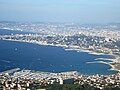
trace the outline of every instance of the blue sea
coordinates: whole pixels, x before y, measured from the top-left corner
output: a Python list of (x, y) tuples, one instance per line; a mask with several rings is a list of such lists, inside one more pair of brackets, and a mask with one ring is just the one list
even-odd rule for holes
[(88, 64), (85, 62), (91, 62), (95, 61), (96, 58), (114, 58), (113, 56), (107, 55), (97, 55), (89, 54), (85, 52), (78, 52), (74, 50), (65, 50), (61, 47), (49, 46), (45, 46), (36, 44), (21, 42), (10, 41), (6, 41), (0, 40), (0, 71), (3, 71), (19, 67), (19, 68), (23, 69), (27, 69), (39, 71), (57, 72), (70, 71), (77, 71), (81, 74), (89, 75), (96, 74), (104, 74), (102, 75), (112, 74), (116, 73), (116, 71), (112, 71), (108, 69), (112, 68), (108, 65), (100, 63), (92, 63)]

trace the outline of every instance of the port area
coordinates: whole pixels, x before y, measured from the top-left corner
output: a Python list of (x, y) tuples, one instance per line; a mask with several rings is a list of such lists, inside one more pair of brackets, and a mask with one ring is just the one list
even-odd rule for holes
[(79, 74), (79, 72), (75, 71), (61, 72), (57, 73), (49, 72), (38, 71), (30, 70), (23, 70), (19, 68), (15, 68), (15, 69), (8, 70), (3, 72), (0, 72), (0, 75), (5, 76), (5, 75), (9, 77), (16, 78), (32, 79), (38, 79), (53, 78), (60, 78), (64, 79), (73, 78), (74, 76), (78, 76)]
[(18, 71), (22, 69), (19, 68), (13, 68), (15, 69), (8, 70), (1, 72), (0, 71), (0, 75), (5, 74), (13, 73)]
[(91, 87), (97, 88), (99, 90), (105, 90), (103, 89), (109, 86), (111, 86), (113, 88), (120, 88), (120, 73), (108, 75), (97, 75), (99, 74), (93, 75), (83, 75), (79, 73), (76, 71), (61, 72), (57, 73), (47, 72), (40, 71), (28, 70), (21, 70), (20, 68), (16, 68), (14, 69), (5, 71), (0, 73), (0, 90), (33, 90), (30, 88), (35, 87), (39, 87), (43, 86), (59, 84), (59, 85), (66, 84), (72, 84), (77, 85), (75, 84), (82, 85), (86, 85), (86, 84), (90, 86)]

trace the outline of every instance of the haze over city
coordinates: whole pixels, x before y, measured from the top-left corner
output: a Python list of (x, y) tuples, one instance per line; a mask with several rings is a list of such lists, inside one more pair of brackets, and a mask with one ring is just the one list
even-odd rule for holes
[(120, 5), (120, 0), (0, 0), (0, 9), (1, 13), (0, 17), (0, 21), (21, 21), (26, 22), (24, 21), (31, 22), (65, 22), (90, 23), (109, 23), (113, 22), (118, 23), (120, 20), (120, 9), (119, 11)]
[(0, 90), (120, 90), (120, 9), (120, 0), (0, 0)]

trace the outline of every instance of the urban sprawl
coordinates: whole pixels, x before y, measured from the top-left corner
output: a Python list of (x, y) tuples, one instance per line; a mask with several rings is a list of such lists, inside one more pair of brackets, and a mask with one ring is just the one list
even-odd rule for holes
[(0, 73), (0, 89), (7, 90), (13, 90), (17, 88), (17, 89), (22, 90), (27, 90), (31, 89), (30, 87), (38, 85), (38, 86), (43, 85), (45, 86), (51, 84), (56, 84), (54, 83), (61, 84), (68, 83), (77, 84), (84, 85), (82, 84), (87, 84), (93, 87), (103, 90), (108, 86), (110, 86), (114, 88), (116, 87), (120, 88), (120, 30), (120, 24), (115, 23), (104, 25), (83, 25), (71, 23), (27, 23), (7, 22), (0, 22), (0, 29), (3, 30), (8, 30), (24, 32), (32, 32), (28, 34), (16, 34), (12, 33), (9, 35), (0, 35), (0, 40), (6, 40), (24, 42), (33, 43), (41, 45), (45, 45), (58, 46), (62, 47), (66, 50), (73, 50), (86, 52), (94, 54), (109, 54), (115, 56), (115, 59), (112, 59), (112, 62), (106, 62), (102, 61), (105, 59), (101, 58), (96, 59), (97, 62), (108, 64), (111, 66), (111, 70), (115, 70), (119, 72), (117, 74), (107, 75), (82, 75), (77, 72), (78, 71), (63, 72), (59, 73), (45, 72), (36, 71), (28, 70), (22, 70), (18, 68), (6, 71)]

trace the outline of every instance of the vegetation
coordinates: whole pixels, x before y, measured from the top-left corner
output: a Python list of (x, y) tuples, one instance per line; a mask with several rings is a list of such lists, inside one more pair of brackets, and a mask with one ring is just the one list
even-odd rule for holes
[(116, 68), (120, 70), (120, 64), (116, 64), (118, 65), (115, 65), (115, 69)]
[(94, 88), (89, 86), (89, 85), (86, 84), (82, 85), (76, 84), (78, 85), (72, 84), (62, 84), (64, 85), (55, 84), (57, 85), (53, 84), (55, 85), (50, 85), (46, 87), (46, 90), (96, 90)]
[[(87, 84), (82, 85), (76, 84), (65, 84), (61, 85), (57, 84), (52, 84), (54, 85), (49, 85), (42, 87), (44, 86), (40, 87), (43, 88), (47, 90), (100, 90), (102, 89), (97, 88), (93, 87)], [(114, 88), (110, 86), (107, 86), (109, 87), (105, 87), (104, 89), (101, 90), (115, 90), (120, 90), (120, 88), (116, 88), (118, 87)], [(41, 88), (37, 86), (38, 87), (34, 87), (34, 89), (32, 88), (33, 89), (31, 90), (36, 90)]]

